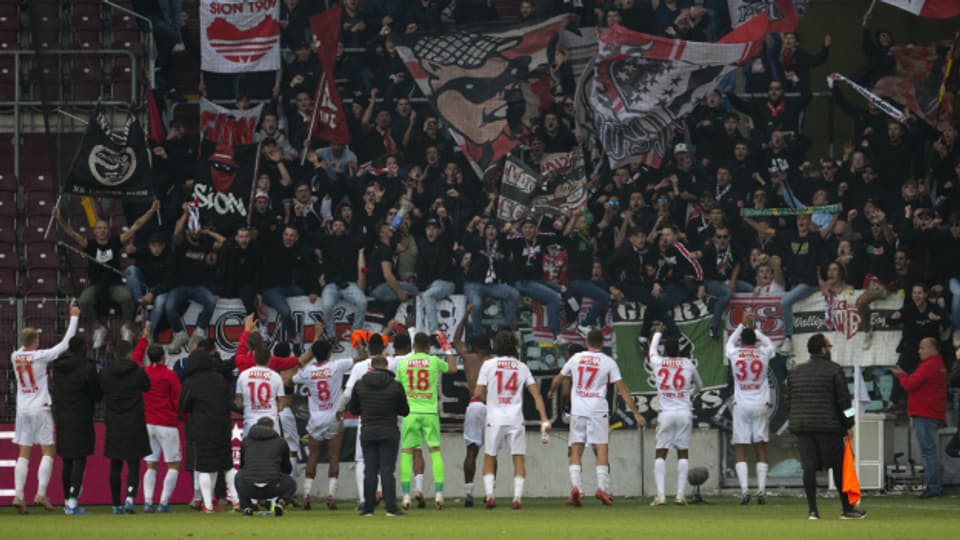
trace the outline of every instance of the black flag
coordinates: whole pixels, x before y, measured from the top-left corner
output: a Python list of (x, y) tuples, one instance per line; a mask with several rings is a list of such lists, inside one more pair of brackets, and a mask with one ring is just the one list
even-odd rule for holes
[(84, 196), (105, 197), (118, 197), (130, 200), (149, 200), (153, 198), (152, 179), (144, 133), (138, 120), (132, 112), (128, 114), (127, 123), (118, 131), (114, 131), (109, 120), (98, 105), (89, 122), (65, 185), (65, 192)]
[(193, 195), (197, 202), (202, 216), (212, 218), (216, 229), (223, 234), (230, 234), (242, 225), (247, 225), (258, 148), (256, 144), (232, 146), (226, 145), (216, 145), (204, 140), (201, 150), (202, 159), (198, 160), (195, 186)]

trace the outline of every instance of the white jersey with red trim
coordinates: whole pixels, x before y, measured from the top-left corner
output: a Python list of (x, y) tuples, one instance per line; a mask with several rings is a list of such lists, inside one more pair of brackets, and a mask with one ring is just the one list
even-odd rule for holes
[(308, 395), (308, 405), (311, 422), (317, 424), (324, 424), (336, 418), (336, 412), (342, 393), (343, 379), (353, 366), (353, 361), (350, 357), (345, 359), (333, 360), (320, 364), (312, 363), (301, 370), (292, 378), (292, 382), (303, 385)]
[(236, 385), (236, 393), (242, 395), (243, 403), (244, 425), (247, 430), (254, 425), (260, 418), (270, 416), (277, 423), (279, 414), (278, 398), (286, 395), (281, 375), (266, 366), (255, 366), (246, 370), (239, 375)]
[(649, 361), (652, 373), (655, 377), (661, 412), (691, 411), (694, 390), (703, 386), (698, 372), (692, 360), (685, 357), (662, 357), (658, 351), (659, 343), (662, 336), (659, 332), (654, 334), (650, 344)]
[(734, 404), (751, 407), (768, 405), (770, 401), (768, 376), (769, 362), (776, 354), (775, 346), (771, 340), (756, 329), (757, 345), (747, 346), (737, 346), (743, 330), (743, 326), (739, 324), (727, 341), (725, 348), (725, 354), (730, 366), (735, 382)]
[(480, 370), (477, 385), (486, 387), (486, 399), (487, 409), (486, 422), (488, 426), (509, 425), (513, 426), (522, 425), (524, 420), (522, 411), (523, 401), (523, 389), (536, 383), (527, 365), (515, 358), (509, 357), (494, 357), (485, 361)]
[(18, 349), (11, 354), (11, 362), (14, 370), (17, 387), (17, 413), (23, 412), (49, 409), (51, 405), (51, 400), (48, 387), (48, 376), (47, 372), (48, 364), (56, 359), (68, 350), (69, 340), (76, 334), (79, 317), (71, 317), (67, 331), (61, 341), (51, 349)]
[(583, 351), (575, 354), (566, 362), (561, 370), (561, 374), (571, 378), (571, 414), (579, 416), (601, 416), (609, 413), (609, 405), (606, 398), (608, 385), (620, 381), (622, 377), (617, 363), (610, 356), (598, 351)]

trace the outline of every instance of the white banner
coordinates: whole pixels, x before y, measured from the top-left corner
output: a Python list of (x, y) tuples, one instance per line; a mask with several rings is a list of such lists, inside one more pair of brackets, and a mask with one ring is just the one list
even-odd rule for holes
[(238, 0), (234, 1), (200, 0), (200, 21), (202, 70), (217, 73), (241, 73), (257, 71), (274, 71), (280, 69), (280, 53), (279, 0)]
[(201, 98), (199, 107), (200, 115), (200, 130), (203, 138), (218, 144), (233, 146), (253, 143), (256, 129), (263, 107), (263, 103), (245, 110), (225, 108), (205, 98)]

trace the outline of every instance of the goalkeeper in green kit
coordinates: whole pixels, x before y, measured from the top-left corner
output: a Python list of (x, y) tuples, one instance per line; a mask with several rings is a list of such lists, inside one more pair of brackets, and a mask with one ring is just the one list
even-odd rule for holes
[(404, 387), (411, 414), (403, 419), (401, 430), (400, 476), (402, 493), (402, 508), (405, 510), (410, 508), (410, 487), (413, 470), (413, 451), (425, 441), (429, 449), (433, 474), (436, 487), (436, 506), (438, 510), (443, 508), (444, 465), (440, 449), (440, 423), (438, 407), (439, 387), (443, 373), (457, 373), (456, 356), (448, 355), (446, 362), (435, 356), (428, 354), (430, 343), (429, 336), (424, 333), (417, 333), (414, 338), (414, 353), (399, 359), (396, 371), (396, 378)]

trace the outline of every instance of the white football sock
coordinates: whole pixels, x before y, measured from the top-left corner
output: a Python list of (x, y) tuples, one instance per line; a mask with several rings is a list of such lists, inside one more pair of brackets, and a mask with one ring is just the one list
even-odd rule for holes
[(654, 471), (656, 488), (658, 497), (665, 497), (665, 480), (666, 468), (665, 459), (661, 458), (656, 458), (655, 461)]
[(144, 473), (142, 481), (143, 485), (143, 489), (144, 505), (150, 505), (153, 503), (153, 499), (155, 488), (157, 474), (157, 470), (147, 467)]
[(421, 493), (423, 492), (423, 488), (424, 476), (423, 474), (418, 474), (414, 476), (415, 487), (415, 491)]
[(525, 480), (525, 477), (514, 477), (514, 489), (513, 500), (520, 501), (522, 497)]
[(465, 495), (468, 496), (472, 496), (474, 484), (472, 482), (470, 483), (465, 483), (464, 485), (465, 491)]
[(225, 482), (227, 490), (227, 495), (232, 504), (237, 505), (239, 504), (239, 495), (236, 487), (235, 480), (237, 474), (237, 470), (231, 467), (225, 473)]
[(214, 482), (212, 473), (199, 473), (199, 484), (204, 507), (208, 510), (213, 510), (213, 484)]
[(361, 460), (355, 463), (355, 478), (358, 491), (359, 495), (359, 500), (361, 503), (364, 502), (364, 488), (363, 484), (364, 476), (364, 464)]
[(306, 477), (304, 481), (303, 488), (303, 496), (308, 497), (312, 495), (313, 481), (315, 480), (312, 478)]
[(338, 478), (334, 477), (328, 477), (328, 497), (335, 497), (338, 484)]
[(682, 499), (685, 495), (685, 488), (687, 484), (689, 465), (689, 459), (678, 459), (677, 478), (677, 497)]
[(192, 475), (193, 489), (194, 493), (193, 496), (193, 500), (197, 501), (202, 500), (202, 495), (200, 489), (199, 481), (199, 477), (201, 473), (197, 472), (193, 472)]
[(490, 498), (494, 497), (495, 479), (495, 475), (491, 474), (484, 474), (483, 477), (485, 493), (485, 498)]
[(569, 475), (572, 488), (580, 490), (581, 486), (581, 473), (582, 469), (581, 465), (569, 465)]
[(179, 475), (179, 469), (172, 469), (168, 468), (164, 477), (163, 486), (159, 502), (162, 505), (168, 505), (171, 497), (176, 487)]
[(768, 467), (768, 463), (764, 462), (758, 462), (756, 465), (757, 483), (758, 487), (757, 490), (758, 494), (765, 494), (766, 481), (767, 477)]
[(609, 493), (609, 466), (602, 466), (598, 465), (596, 468), (598, 488), (605, 492)]
[(26, 458), (19, 457), (16, 462), (14, 474), (15, 488), (15, 498), (16, 498), (22, 501), (24, 497), (25, 486), (28, 474), (29, 462)]
[(748, 492), (748, 466), (746, 462), (736, 462), (735, 467), (736, 474), (739, 482), (741, 493), (742, 495), (746, 495)]
[(38, 484), (37, 497), (46, 497), (48, 486), (52, 476), (54, 460), (53, 456), (42, 456), (38, 470)]

